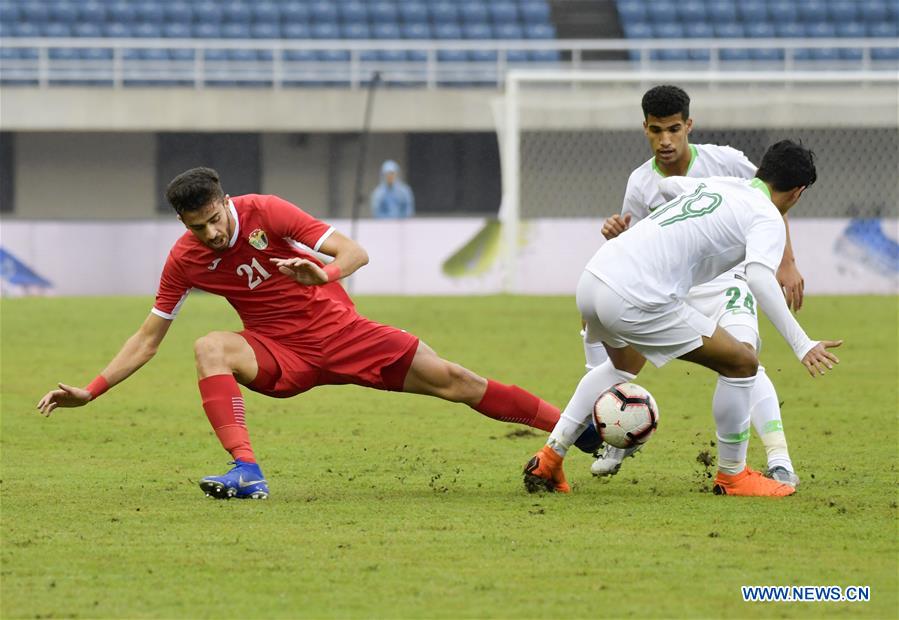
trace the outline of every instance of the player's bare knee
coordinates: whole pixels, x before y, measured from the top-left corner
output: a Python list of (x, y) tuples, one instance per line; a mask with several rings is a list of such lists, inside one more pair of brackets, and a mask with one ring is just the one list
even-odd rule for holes
[(735, 355), (728, 365), (726, 376), (737, 378), (741, 378), (752, 377), (756, 375), (759, 364), (758, 359), (753, 348), (749, 347), (741, 346), (737, 355)]
[(210, 364), (217, 364), (223, 362), (225, 357), (225, 345), (218, 332), (213, 332), (197, 339), (194, 344), (194, 353), (197, 366), (200, 367)]

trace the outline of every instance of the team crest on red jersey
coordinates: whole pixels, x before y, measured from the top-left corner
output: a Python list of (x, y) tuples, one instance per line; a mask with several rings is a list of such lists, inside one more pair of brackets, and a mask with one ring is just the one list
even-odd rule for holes
[(265, 250), (268, 246), (268, 241), (266, 233), (261, 229), (256, 229), (249, 235), (248, 240), (253, 247), (259, 250)]

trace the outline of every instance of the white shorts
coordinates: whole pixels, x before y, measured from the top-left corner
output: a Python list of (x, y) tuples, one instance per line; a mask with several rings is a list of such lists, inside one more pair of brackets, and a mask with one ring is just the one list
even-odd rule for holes
[(714, 321), (739, 341), (750, 344), (759, 352), (761, 343), (759, 332), (757, 310), (755, 300), (744, 280), (735, 278), (723, 282), (717, 279), (691, 289), (685, 301), (700, 313)]
[(587, 344), (601, 341), (613, 348), (632, 346), (654, 365), (660, 367), (669, 361), (698, 348), (703, 345), (702, 336), (710, 337), (716, 329), (716, 323), (682, 301), (674, 301), (657, 310), (649, 311), (638, 308), (623, 298), (593, 274), (585, 270), (580, 279), (577, 289), (577, 304), (583, 318), (587, 324)]

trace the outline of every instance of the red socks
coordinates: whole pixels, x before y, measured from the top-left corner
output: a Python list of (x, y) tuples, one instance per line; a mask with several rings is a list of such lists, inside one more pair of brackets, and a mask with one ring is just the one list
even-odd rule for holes
[(551, 432), (561, 416), (559, 409), (517, 386), (513, 385), (506, 385), (488, 379), (488, 386), (480, 403), (473, 407), (477, 411), (488, 417), (502, 421), (523, 424), (546, 431)]
[(256, 463), (251, 446), (244, 416), (244, 402), (238, 385), (232, 374), (210, 376), (200, 380), (198, 383), (204, 409), (207, 417), (222, 445), (232, 456), (235, 460), (239, 459), (244, 462)]

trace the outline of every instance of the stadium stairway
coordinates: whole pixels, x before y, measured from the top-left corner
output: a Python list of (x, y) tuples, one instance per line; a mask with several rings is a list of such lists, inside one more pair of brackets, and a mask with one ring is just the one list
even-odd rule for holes
[[(624, 33), (619, 20), (617, 6), (615, 0), (550, 0), (551, 18), (556, 27), (556, 31), (558, 39), (617, 39), (624, 38)], [(601, 60), (625, 60), (628, 56), (623, 52), (613, 52), (594, 51), (584, 53), (582, 59), (586, 61)]]

